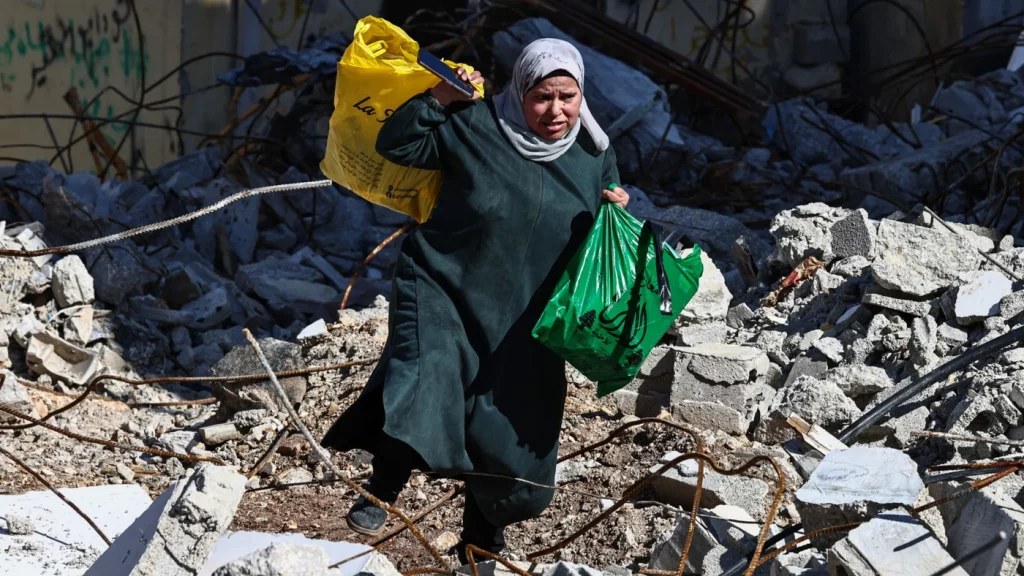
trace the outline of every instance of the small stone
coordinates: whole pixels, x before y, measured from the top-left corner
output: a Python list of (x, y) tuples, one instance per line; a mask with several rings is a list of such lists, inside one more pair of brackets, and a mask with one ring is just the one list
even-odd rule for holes
[(172, 452), (179, 454), (188, 454), (191, 449), (197, 444), (196, 433), (191, 431), (180, 430), (178, 431), (165, 432), (153, 441), (154, 446)]
[(820, 352), (834, 364), (838, 364), (842, 362), (844, 358), (844, 349), (842, 343), (835, 338), (829, 337), (825, 337), (815, 342), (814, 348)]

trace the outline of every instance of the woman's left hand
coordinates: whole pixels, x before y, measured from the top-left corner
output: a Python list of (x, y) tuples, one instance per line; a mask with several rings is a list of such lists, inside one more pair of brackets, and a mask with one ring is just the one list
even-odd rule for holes
[(607, 200), (625, 209), (629, 201), (629, 194), (622, 188), (618, 186), (612, 189), (607, 189), (603, 190), (602, 197)]

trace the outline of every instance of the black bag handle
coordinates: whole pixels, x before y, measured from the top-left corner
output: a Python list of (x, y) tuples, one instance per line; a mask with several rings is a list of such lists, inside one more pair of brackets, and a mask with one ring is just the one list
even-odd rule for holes
[[(655, 251), (655, 259), (659, 292), (660, 300), (660, 310), (662, 315), (672, 315), (672, 303), (671, 290), (668, 282), (663, 260), (663, 248), (661, 240), (661, 234), (659, 230), (651, 221), (648, 220), (643, 223), (643, 228), (650, 233), (653, 243)], [(641, 232), (641, 239), (644, 235), (644, 229)]]

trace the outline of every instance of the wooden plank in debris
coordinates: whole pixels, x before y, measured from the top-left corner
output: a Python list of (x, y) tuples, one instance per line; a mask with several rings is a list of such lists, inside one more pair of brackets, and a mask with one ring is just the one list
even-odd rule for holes
[(808, 444), (820, 452), (824, 455), (833, 450), (838, 450), (847, 448), (847, 446), (821, 427), (807, 422), (795, 413), (788, 416), (787, 423), (797, 430)]

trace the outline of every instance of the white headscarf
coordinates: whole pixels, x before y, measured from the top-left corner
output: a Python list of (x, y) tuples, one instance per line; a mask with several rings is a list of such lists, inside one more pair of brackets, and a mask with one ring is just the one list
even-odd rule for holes
[[(588, 132), (599, 150), (605, 150), (608, 146), (608, 138), (591, 113), (583, 96), (584, 82), (584, 64), (579, 52), (571, 43), (557, 39), (545, 38), (534, 41), (524, 48), (515, 64), (511, 81), (504, 91), (496, 96), (494, 102), (500, 126), (518, 152), (527, 159), (538, 162), (552, 161), (564, 154), (574, 143), (582, 125)], [(573, 77), (579, 86), (581, 102), (578, 120), (566, 135), (556, 141), (545, 140), (528, 128), (523, 111), (523, 105), (526, 92), (540, 80), (557, 71), (565, 71)]]

